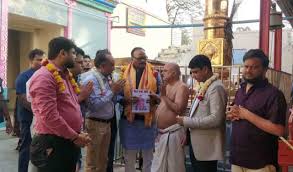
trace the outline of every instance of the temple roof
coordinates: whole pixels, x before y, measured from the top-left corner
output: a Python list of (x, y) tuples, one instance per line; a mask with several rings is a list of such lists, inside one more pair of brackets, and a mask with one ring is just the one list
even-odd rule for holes
[[(279, 0), (275, 1), (277, 2), (282, 11), (286, 17), (293, 17), (293, 0)], [(290, 23), (293, 28), (293, 21), (292, 19), (288, 21), (290, 22)]]

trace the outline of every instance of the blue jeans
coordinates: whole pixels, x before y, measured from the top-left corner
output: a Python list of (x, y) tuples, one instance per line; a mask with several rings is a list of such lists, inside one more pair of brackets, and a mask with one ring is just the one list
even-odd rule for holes
[(21, 140), (19, 152), (18, 167), (18, 172), (27, 172), (28, 170), (28, 166), (30, 158), (30, 147), (31, 141), (32, 141), (30, 128), (32, 121), (20, 121), (20, 136)]

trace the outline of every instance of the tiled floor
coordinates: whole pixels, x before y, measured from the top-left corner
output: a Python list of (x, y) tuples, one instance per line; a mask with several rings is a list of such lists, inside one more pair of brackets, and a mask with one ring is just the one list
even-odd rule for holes
[[(0, 128), (0, 172), (17, 172), (18, 157), (18, 153), (15, 149), (18, 139), (13, 137), (9, 136), (6, 135), (4, 130)], [(114, 170), (114, 172), (124, 172), (124, 168), (122, 165), (116, 164)], [(30, 168), (29, 171), (29, 172), (33, 172), (36, 171)], [(290, 167), (289, 172), (293, 172), (293, 168), (291, 168)]]
[(18, 154), (15, 148), (17, 144), (17, 139), (12, 137), (8, 137), (3, 130), (1, 131), (0, 132), (0, 172), (17, 172), (18, 156)]
[[(0, 172), (17, 172), (18, 157), (18, 153), (15, 149), (17, 144), (18, 139), (14, 137), (8, 136), (6, 134), (4, 130), (2, 129), (0, 129)], [(121, 165), (116, 164), (114, 168), (114, 172), (124, 172), (124, 167)], [(29, 172), (34, 172), (35, 170), (30, 167), (29, 170)]]

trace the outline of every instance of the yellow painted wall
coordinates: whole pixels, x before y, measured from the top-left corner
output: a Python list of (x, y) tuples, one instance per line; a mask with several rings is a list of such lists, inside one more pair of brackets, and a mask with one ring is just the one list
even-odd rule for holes
[(15, 80), (18, 75), (29, 67), (29, 61), (28, 56), (29, 52), (32, 48), (32, 33), (26, 32), (22, 32), (14, 31), (10, 30), (9, 32), (8, 55), (8, 88), (15, 88)]
[(8, 81), (7, 79), (8, 93), (9, 102), (8, 105), (9, 109), (13, 109), (14, 108), (15, 100), (15, 89), (14, 82), (19, 72), (20, 65), (19, 56), (19, 51), (20, 47), (19, 42), (19, 32), (13, 31), (14, 30), (9, 30), (9, 34), (8, 35), (9, 39), (8, 44), (8, 49), (7, 68), (7, 75)]
[(63, 36), (64, 32), (64, 31), (63, 27), (57, 26), (51, 26), (46, 28), (40, 29), (36, 29), (33, 34), (33, 48), (38, 48), (43, 50), (44, 51), (45, 51), (47, 57), (48, 45), (49, 41), (54, 37)]
[(19, 58), (20, 62), (20, 72), (21, 72), (29, 68), (30, 64), (29, 65), (29, 60), (28, 55), (32, 48), (33, 48), (33, 44), (32, 40), (33, 36), (33, 33), (21, 32), (20, 33), (20, 50), (20, 54)]
[(7, 76), (8, 77), (7, 84), (8, 88), (14, 88), (14, 78), (18, 75), (20, 67), (19, 54), (20, 54), (19, 49), (20, 49), (19, 40), (19, 32), (11, 30), (9, 30), (9, 34), (8, 35), (9, 39), (8, 44), (8, 50), (7, 67), (7, 71), (8, 69)]
[(7, 73), (8, 77), (7, 80), (9, 103), (8, 105), (9, 109), (14, 109), (16, 96), (15, 91), (15, 82), (16, 78), (19, 74), (21, 72), (25, 70), (29, 67), (29, 63), (28, 54), (29, 52), (32, 48), (32, 33), (28, 32), (21, 32), (13, 30), (9, 30), (8, 41), (8, 62), (7, 66), (8, 71)]
[(8, 106), (10, 111), (14, 111), (16, 95), (15, 90), (15, 81), (18, 75), (22, 72), (29, 68), (29, 60), (28, 55), (31, 50), (35, 48), (41, 49), (47, 53), (48, 47), (48, 42), (53, 38), (59, 36), (63, 36), (63, 28), (59, 26), (54, 26), (46, 28), (33, 30), (33, 32), (25, 32), (21, 31), (9, 30), (8, 42), (8, 73), (7, 71), (8, 79), (8, 92), (9, 102)]

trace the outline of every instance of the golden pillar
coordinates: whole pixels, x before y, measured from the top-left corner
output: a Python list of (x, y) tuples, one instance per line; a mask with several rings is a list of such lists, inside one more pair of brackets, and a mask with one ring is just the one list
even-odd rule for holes
[(227, 40), (225, 38), (225, 32), (226, 24), (228, 20), (228, 0), (205, 0), (205, 16), (203, 20), (204, 22), (204, 39), (198, 42), (198, 52), (207, 56), (211, 59), (212, 65), (219, 66), (227, 65), (231, 65), (231, 51), (228, 44)]

